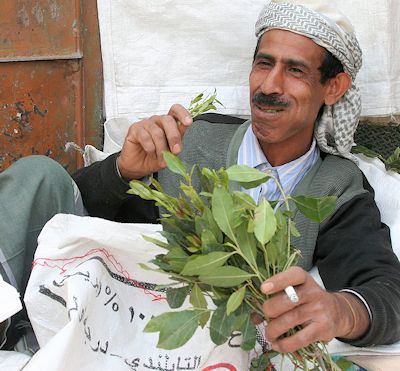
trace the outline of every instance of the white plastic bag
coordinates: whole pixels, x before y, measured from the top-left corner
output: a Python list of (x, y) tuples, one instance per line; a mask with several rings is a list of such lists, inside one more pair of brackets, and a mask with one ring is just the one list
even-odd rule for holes
[(137, 264), (149, 262), (162, 249), (143, 240), (142, 233), (159, 239), (159, 225), (121, 224), (95, 218), (58, 214), (47, 224), (39, 237), (39, 244), (25, 297), (28, 313), (41, 348), (33, 357), (25, 370), (49, 370), (55, 371), (84, 370), (192, 370), (219, 370), (240, 371), (248, 369), (249, 354), (235, 344), (236, 339), (221, 346), (216, 346), (210, 341), (208, 328), (198, 329), (192, 339), (183, 347), (173, 350), (157, 349), (158, 333), (144, 333), (143, 329), (152, 316), (171, 311), (165, 299), (165, 293), (156, 290), (155, 285), (169, 283), (167, 275), (144, 270)]

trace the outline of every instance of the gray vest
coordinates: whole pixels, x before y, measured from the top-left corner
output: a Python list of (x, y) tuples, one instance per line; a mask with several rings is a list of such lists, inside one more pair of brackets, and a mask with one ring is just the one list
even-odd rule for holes
[[(252, 121), (247, 121), (241, 124), (214, 123), (198, 120), (186, 132), (183, 143), (184, 149), (180, 157), (189, 170), (195, 164), (213, 169), (226, 168), (237, 163), (238, 150), (244, 135)], [(356, 195), (364, 192), (362, 173), (354, 163), (338, 156), (326, 155), (322, 161), (321, 157), (294, 190), (293, 195), (304, 195), (317, 197), (338, 196), (337, 209)], [(303, 216), (292, 203), (291, 208), (295, 213), (294, 221), (301, 235), (300, 237), (293, 238), (293, 245), (301, 251), (300, 266), (307, 270), (311, 269), (313, 262), (313, 257), (319, 229), (323, 227), (324, 223), (320, 224), (314, 222)], [(167, 193), (178, 196), (180, 177), (166, 169), (159, 172), (159, 181)], [(194, 183), (195, 187), (199, 190), (201, 185)]]

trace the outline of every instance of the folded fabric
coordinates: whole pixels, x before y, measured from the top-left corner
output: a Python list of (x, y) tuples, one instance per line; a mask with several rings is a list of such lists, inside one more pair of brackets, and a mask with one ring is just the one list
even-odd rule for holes
[[(188, 104), (191, 98), (200, 92), (218, 90), (218, 97), (224, 105), (219, 111), (226, 114), (249, 115), (248, 77), (255, 47), (254, 25), (259, 13), (265, 4), (265, 0), (230, 1), (229, 5), (218, 0), (188, 0), (180, 2), (146, 0), (98, 0), (98, 9), (104, 77), (106, 118), (126, 117), (133, 121), (156, 114), (165, 114), (173, 103)], [(363, 49), (364, 65), (356, 81), (361, 91), (363, 104), (362, 116), (382, 116), (400, 113), (400, 78), (398, 60), (400, 56), (396, 29), (400, 13), (400, 8), (393, 2), (381, 2), (370, 0), (331, 0), (354, 24), (357, 36)]]

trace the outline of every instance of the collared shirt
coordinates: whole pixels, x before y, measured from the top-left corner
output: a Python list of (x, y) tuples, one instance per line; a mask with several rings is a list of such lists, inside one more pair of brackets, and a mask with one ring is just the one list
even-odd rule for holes
[[(281, 185), (286, 195), (290, 195), (296, 186), (303, 178), (318, 159), (321, 154), (314, 138), (310, 149), (304, 155), (288, 163), (274, 167), (269, 163), (260, 146), (259, 142), (254, 134), (250, 125), (244, 136), (238, 152), (238, 165), (246, 165), (257, 169), (264, 172), (269, 171), (277, 180)], [(282, 195), (274, 179), (270, 179), (258, 187), (243, 191), (245, 191), (250, 194), (257, 203), (264, 197), (268, 200), (273, 201), (280, 199)]]

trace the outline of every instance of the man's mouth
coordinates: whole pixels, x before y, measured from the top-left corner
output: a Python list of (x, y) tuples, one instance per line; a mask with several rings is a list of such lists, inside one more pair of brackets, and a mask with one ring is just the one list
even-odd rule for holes
[(266, 108), (256, 104), (257, 108), (262, 111), (266, 113), (278, 113), (284, 111), (284, 109), (282, 108)]

